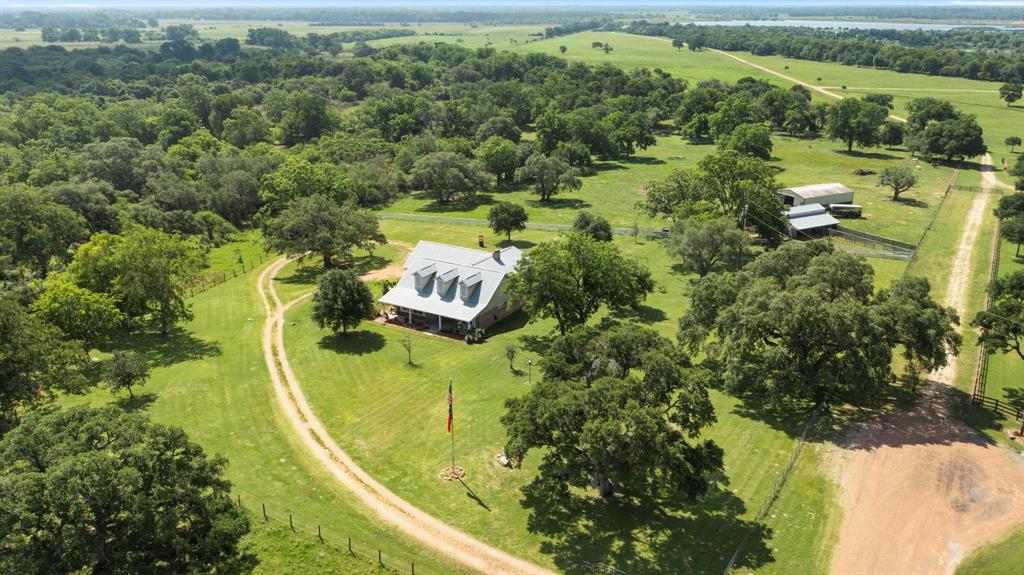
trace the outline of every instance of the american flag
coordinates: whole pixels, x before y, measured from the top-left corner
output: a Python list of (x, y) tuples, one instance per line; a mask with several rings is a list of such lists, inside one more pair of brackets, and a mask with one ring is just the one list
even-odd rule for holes
[(447, 396), (448, 411), (447, 430), (449, 433), (452, 431), (453, 415), (453, 402), (452, 387), (452, 383), (450, 380)]

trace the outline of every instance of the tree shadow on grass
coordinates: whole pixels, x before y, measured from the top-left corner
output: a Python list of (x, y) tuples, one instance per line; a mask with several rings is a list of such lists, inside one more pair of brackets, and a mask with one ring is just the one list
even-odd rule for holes
[(540, 550), (551, 556), (561, 572), (584, 573), (591, 572), (584, 564), (600, 563), (630, 574), (663, 573), (721, 573), (743, 538), (751, 533), (733, 567), (752, 570), (775, 560), (767, 544), (773, 532), (767, 526), (740, 518), (747, 511), (744, 502), (731, 492), (715, 486), (695, 504), (681, 499), (655, 499), (647, 497), (615, 497), (603, 500), (589, 493), (572, 492), (568, 494), (546, 486), (540, 480), (523, 487), (522, 505), (529, 510), (528, 529), (545, 537)]
[(485, 329), (489, 336), (499, 335), (521, 329), (526, 326), (529, 320), (529, 316), (522, 310), (518, 310)]
[(531, 208), (566, 209), (583, 209), (591, 207), (590, 203), (584, 200), (577, 198), (567, 198), (555, 197), (547, 200), (531, 199), (526, 202)]
[(323, 270), (321, 266), (303, 265), (299, 263), (292, 274), (284, 276), (276, 276), (272, 280), (287, 285), (315, 285), (319, 276)]
[(921, 200), (914, 198), (909, 198), (902, 197), (894, 201), (898, 204), (903, 205), (910, 207), (917, 208), (929, 208), (930, 204)]
[(900, 159), (900, 157), (882, 152), (871, 152), (860, 150), (854, 150), (850, 151), (846, 150), (835, 150), (835, 152), (844, 155), (855, 158), (869, 159), (874, 160), (891, 160)]
[(1006, 401), (1012, 406), (1018, 408), (1024, 408), (1024, 388), (1008, 388), (1003, 390)]
[(667, 316), (663, 310), (648, 305), (642, 304), (634, 307), (612, 311), (611, 316), (617, 319), (624, 320), (635, 320), (647, 324), (658, 323), (666, 320)]
[(143, 411), (147, 409), (155, 402), (158, 397), (154, 392), (137, 392), (132, 396), (125, 396), (114, 399), (113, 404), (126, 411), (131, 412)]
[(646, 165), (660, 165), (668, 163), (665, 160), (651, 156), (630, 156), (623, 159), (622, 162), (627, 164)]
[(201, 339), (177, 326), (165, 334), (153, 329), (121, 333), (100, 349), (106, 352), (117, 350), (129, 350), (141, 354), (152, 367), (163, 367), (186, 361), (196, 360), (222, 354), (219, 343)]
[(393, 260), (379, 255), (366, 256), (355, 258), (353, 268), (356, 274), (361, 276), (367, 273), (387, 267)]
[(427, 194), (421, 193), (414, 196), (418, 199), (431, 200), (427, 203), (417, 208), (415, 212), (439, 213), (464, 212), (473, 210), (477, 207), (491, 205), (496, 203), (491, 194), (480, 193), (464, 198), (447, 202), (442, 202)]
[(502, 240), (495, 245), (502, 248), (507, 247), (516, 247), (522, 250), (526, 250), (531, 248), (538, 244), (528, 240)]
[(317, 344), (319, 348), (340, 354), (353, 355), (363, 355), (375, 352), (384, 348), (386, 341), (384, 336), (374, 331), (359, 330), (346, 333), (329, 334), (322, 337)]

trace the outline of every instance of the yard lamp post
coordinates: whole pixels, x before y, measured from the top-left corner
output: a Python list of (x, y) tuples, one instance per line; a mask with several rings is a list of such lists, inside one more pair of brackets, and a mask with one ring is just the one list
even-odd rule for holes
[(528, 369), (528, 383), (532, 383), (532, 367), (533, 363), (532, 359), (528, 359), (527, 361)]

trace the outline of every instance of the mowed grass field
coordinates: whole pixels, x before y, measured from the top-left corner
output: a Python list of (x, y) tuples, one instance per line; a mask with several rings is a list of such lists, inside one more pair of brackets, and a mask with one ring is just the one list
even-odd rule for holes
[[(473, 347), (459, 341), (368, 323), (344, 337), (317, 328), (310, 318), (310, 305), (307, 301), (290, 310), (285, 337), (289, 360), (311, 405), (336, 440), (372, 475), (419, 507), (493, 545), (559, 570), (575, 572), (583, 561), (603, 562), (631, 573), (665, 572), (665, 565), (684, 566), (689, 573), (720, 573), (789, 456), (806, 414), (801, 412), (770, 420), (761, 419), (735, 398), (713, 392), (719, 423), (707, 431), (726, 451), (726, 472), (718, 489), (697, 505), (676, 501), (604, 504), (587, 497), (588, 512), (582, 521), (538, 514), (534, 521), (519, 489), (533, 478), (541, 454), (531, 454), (520, 471), (501, 468), (495, 461), (506, 440), (498, 420), (504, 412), (504, 401), (529, 390), (526, 360), (536, 360), (554, 325), (548, 321), (528, 324), (520, 313), (495, 326), (488, 342)], [(824, 571), (837, 517), (833, 503), (835, 486), (819, 474), (819, 446), (809, 445), (791, 479), (794, 493), (781, 500), (765, 528), (756, 530), (738, 564), (760, 574)], [(667, 336), (674, 336), (677, 319), (686, 307), (689, 276), (674, 270), (661, 242), (618, 237), (615, 242), (626, 253), (649, 266), (659, 286), (634, 319), (652, 326)], [(385, 233), (393, 240), (408, 242), (424, 239), (474, 247), (480, 228), (384, 221)], [(440, 481), (437, 473), (450, 461), (450, 438), (445, 431), (447, 378), (455, 380), (456, 462), (467, 469), (466, 486)], [(311, 279), (294, 265), (285, 269), (280, 280), (292, 298), (300, 293), (293, 286)], [(530, 231), (512, 236), (524, 248), (553, 237), (550, 233)], [(511, 371), (503, 353), (507, 344), (518, 346), (517, 372)], [(408, 367), (400, 340), (412, 333), (414, 367)], [(487, 246), (497, 245), (501, 239), (486, 231)]]
[[(261, 559), (256, 573), (320, 573), (325, 572), (366, 573), (377, 572), (377, 549), (382, 549), (386, 566), (408, 573), (410, 562), (416, 562), (418, 572), (441, 574), (462, 570), (385, 526), (369, 512), (307, 453), (276, 405), (273, 388), (263, 358), (260, 339), (264, 315), (255, 287), (262, 265), (254, 270), (217, 286), (190, 300), (195, 317), (169, 336), (148, 333), (127, 335), (112, 344), (114, 349), (133, 349), (145, 355), (153, 367), (150, 382), (136, 390), (137, 401), (116, 397), (100, 386), (86, 395), (63, 398), (62, 404), (117, 404), (147, 413), (155, 422), (182, 427), (209, 454), (219, 454), (228, 457), (227, 475), (236, 494), (255, 519), (253, 533), (246, 538), (245, 549)], [(220, 247), (211, 254), (211, 261), (229, 258), (236, 248), (246, 253), (257, 250), (250, 236), (249, 240)], [(271, 523), (262, 526), (262, 504), (266, 504)], [(321, 546), (315, 536), (319, 524), (327, 544)], [(348, 556), (347, 539), (351, 536), (356, 556)], [(293, 515), (296, 534), (288, 530), (289, 513)], [(94, 352), (95, 357), (106, 357), (104, 353)]]

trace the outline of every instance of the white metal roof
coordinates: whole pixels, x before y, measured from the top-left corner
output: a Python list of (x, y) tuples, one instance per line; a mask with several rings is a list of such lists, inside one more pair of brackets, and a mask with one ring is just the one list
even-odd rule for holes
[(798, 231), (820, 228), (839, 224), (838, 220), (828, 214), (821, 214), (811, 215), (791, 219), (789, 223), (792, 227)]
[(788, 210), (787, 214), (790, 219), (797, 218), (826, 213), (825, 207), (820, 204), (807, 204), (794, 207)]
[[(420, 241), (405, 262), (405, 272), (399, 282), (380, 299), (382, 303), (403, 307), (462, 321), (471, 321), (481, 312), (489, 308), (489, 304), (499, 295), (499, 289), (506, 275), (512, 272), (522, 256), (522, 251), (515, 247), (508, 247), (493, 253), (431, 242)], [(416, 271), (432, 268), (433, 275), (421, 289), (417, 289)], [(452, 287), (466, 285), (466, 298), (461, 297), (463, 290)], [(448, 289), (438, 290), (448, 283)], [(440, 286), (437, 278), (443, 279)]]
[(805, 199), (810, 199), (814, 198), (844, 194), (852, 194), (852, 190), (840, 183), (824, 183), (785, 188), (783, 192), (787, 192)]

